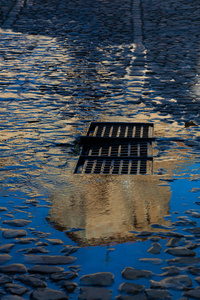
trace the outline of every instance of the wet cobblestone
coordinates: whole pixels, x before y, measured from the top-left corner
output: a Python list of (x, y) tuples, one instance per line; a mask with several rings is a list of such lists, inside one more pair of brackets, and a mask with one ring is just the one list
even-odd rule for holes
[(9, 15), (9, 14), (14, 6), (16, 5), (17, 1), (18, 0), (11, 0), (5, 1), (7, 0), (1, 0), (0, 13), (0, 23), (1, 25), (5, 22)]
[(169, 1), (164, 3), (156, 0), (154, 1), (142, 1), (144, 38), (145, 46), (147, 50), (147, 72), (149, 76), (144, 84), (154, 90), (148, 94), (152, 96), (143, 101), (148, 101), (160, 111), (172, 114), (175, 119), (187, 120), (193, 118), (199, 121), (199, 47), (198, 38), (199, 36), (198, 29), (200, 22), (198, 4), (194, 1), (188, 3), (188, 1)]

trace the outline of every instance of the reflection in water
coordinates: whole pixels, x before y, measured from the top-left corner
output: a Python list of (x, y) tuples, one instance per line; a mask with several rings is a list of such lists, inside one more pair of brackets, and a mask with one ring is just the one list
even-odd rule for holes
[[(87, 245), (108, 244), (112, 242), (123, 242), (132, 240), (136, 240), (135, 234), (129, 231), (143, 231), (148, 230), (152, 231), (151, 224), (156, 223), (164, 225), (170, 225), (170, 222), (163, 219), (169, 212), (169, 205), (171, 198), (171, 192), (167, 181), (175, 178), (179, 178), (181, 173), (183, 175), (186, 167), (193, 164), (196, 160), (195, 143), (186, 145), (185, 138), (190, 141), (190, 132), (178, 124), (167, 125), (163, 122), (159, 122), (155, 129), (156, 140), (153, 147), (154, 158), (153, 175), (134, 175), (130, 176), (126, 175), (78, 175), (67, 172), (64, 179), (66, 189), (54, 190), (51, 194), (51, 200), (52, 206), (50, 210), (48, 220), (59, 230), (68, 231), (66, 234), (73, 240), (77, 242), (81, 245)], [(141, 114), (136, 120), (145, 119)], [(195, 179), (187, 172), (188, 178)], [(71, 229), (85, 229), (83, 230), (75, 231)], [(71, 163), (71, 171), (74, 169)]]
[(165, 185), (159, 185), (159, 176), (125, 176), (86, 176), (73, 175), (73, 187), (52, 195), (52, 206), (49, 219), (57, 229), (64, 230), (69, 230), (73, 228), (80, 228), (85, 230), (75, 231), (70, 231), (69, 236), (82, 245), (93, 245), (114, 242), (121, 242), (135, 239), (134, 234), (129, 231), (135, 230), (139, 231), (148, 230), (152, 230), (151, 223), (160, 223), (164, 224), (168, 223), (162, 219), (167, 215), (169, 210), (169, 203), (171, 195), (169, 186)]

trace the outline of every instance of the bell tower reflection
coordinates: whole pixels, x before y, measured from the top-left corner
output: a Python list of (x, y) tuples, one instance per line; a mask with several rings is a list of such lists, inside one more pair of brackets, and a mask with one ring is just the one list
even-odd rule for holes
[(123, 242), (135, 240), (135, 235), (129, 231), (135, 231), (152, 230), (151, 223), (169, 224), (162, 218), (169, 213), (169, 203), (171, 196), (170, 187), (166, 185), (160, 185), (159, 176), (154, 175), (150, 176), (147, 175), (131, 176), (126, 175), (122, 176), (100, 176), (102, 175), (90, 176), (86, 175), (80, 176), (75, 175), (73, 178), (73, 186), (65, 190), (60, 191), (52, 196), (52, 207), (49, 213), (49, 221), (53, 223), (56, 229), (63, 231), (67, 231), (66, 234), (80, 245), (89, 245), (108, 244), (112, 242)]

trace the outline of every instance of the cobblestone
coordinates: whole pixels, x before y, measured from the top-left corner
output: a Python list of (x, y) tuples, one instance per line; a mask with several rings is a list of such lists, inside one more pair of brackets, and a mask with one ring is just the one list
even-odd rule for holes
[[(196, 1), (189, 2), (184, 0), (179, 2), (172, 0), (165, 2), (154, 0), (143, 0), (142, 3), (144, 31), (143, 30), (145, 46), (147, 50), (147, 68), (151, 73), (146, 82), (146, 86), (149, 86), (153, 91), (150, 98), (143, 101), (151, 101), (151, 99), (158, 95), (166, 99), (165, 105), (159, 104), (154, 102), (152, 105), (156, 105), (158, 110), (165, 112), (169, 111), (176, 118), (186, 120), (192, 117), (199, 121), (199, 91), (198, 87), (199, 81), (199, 49), (198, 38), (199, 16), (198, 6)], [(180, 111), (177, 116), (176, 108)], [(173, 103), (170, 101), (173, 96)]]

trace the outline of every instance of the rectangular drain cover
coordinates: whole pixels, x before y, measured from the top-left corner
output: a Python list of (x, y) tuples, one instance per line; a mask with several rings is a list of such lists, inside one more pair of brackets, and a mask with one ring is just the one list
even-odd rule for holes
[(152, 142), (154, 139), (154, 127), (152, 123), (140, 123), (104, 122), (92, 122), (86, 136), (82, 136), (80, 140), (82, 145), (82, 151), (76, 166), (74, 173), (83, 174), (136, 174), (152, 174), (153, 164), (153, 157)]
[(151, 123), (126, 123), (118, 122), (114, 123), (108, 122), (92, 122), (90, 126), (88, 131), (87, 136), (98, 137), (103, 137), (114, 138), (118, 137), (125, 138), (142, 138), (146, 139), (149, 138), (153, 138), (153, 124)]

